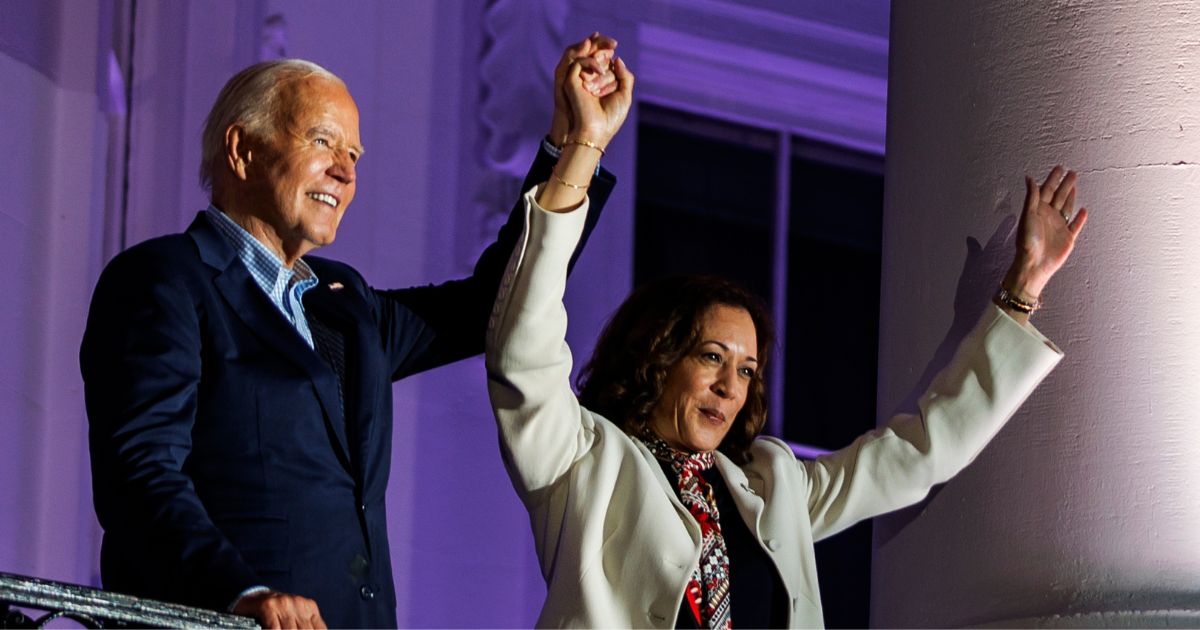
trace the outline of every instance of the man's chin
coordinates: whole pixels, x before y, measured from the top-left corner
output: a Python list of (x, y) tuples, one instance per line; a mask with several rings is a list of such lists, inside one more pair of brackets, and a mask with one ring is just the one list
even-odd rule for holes
[(307, 239), (313, 249), (327, 246), (334, 243), (336, 236), (336, 230), (329, 230), (329, 231), (317, 233), (312, 235)]

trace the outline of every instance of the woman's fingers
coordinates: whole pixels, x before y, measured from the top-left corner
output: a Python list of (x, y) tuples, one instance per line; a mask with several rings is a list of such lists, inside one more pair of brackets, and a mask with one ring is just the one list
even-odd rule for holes
[(1075, 187), (1073, 182), (1069, 192), (1068, 193), (1059, 210), (1061, 216), (1068, 221), (1074, 212), (1077, 188)]
[(614, 38), (604, 35), (598, 32), (594, 32), (588, 39), (593, 46), (598, 49), (615, 49), (619, 43)]
[(1055, 209), (1063, 209), (1068, 202), (1068, 198), (1074, 193), (1075, 188), (1078, 178), (1078, 174), (1074, 171), (1067, 171), (1065, 176), (1058, 185), (1054, 193), (1050, 203)]
[(1025, 203), (1025, 214), (1032, 214), (1036, 209), (1040, 202), (1040, 191), (1038, 186), (1033, 178), (1027, 175), (1025, 178), (1026, 182), (1027, 192)]
[(608, 71), (608, 63), (594, 56), (576, 58), (575, 62), (579, 64), (582, 72), (590, 73), (597, 76), (602, 75)]
[(600, 98), (602, 98), (616, 91), (618, 87), (615, 77), (614, 77), (603, 84), (593, 88), (594, 95)]
[(601, 92), (607, 93), (612, 91), (606, 89), (611, 83), (615, 83), (616, 79), (615, 75), (609, 71), (609, 61), (598, 56), (576, 59), (581, 67), (581, 75), (585, 87), (594, 94), (599, 96)]
[(565, 73), (565, 69), (578, 58), (587, 56), (589, 45), (587, 40), (566, 48), (563, 53), (556, 67), (556, 74), (561, 71)]
[(580, 111), (585, 94), (590, 95), (583, 83), (582, 72), (583, 74), (582, 65), (579, 60), (575, 60), (568, 68), (565, 76), (564, 89), (567, 97), (570, 102), (573, 113), (576, 117), (584, 113)]
[(1079, 210), (1068, 224), (1068, 228), (1074, 237), (1077, 237), (1082, 230), (1088, 218), (1088, 212), (1086, 208), (1080, 208)]
[(1051, 171), (1040, 188), (1040, 198), (1042, 202), (1050, 203), (1057, 188), (1063, 176), (1064, 171), (1062, 167), (1056, 165)]
[(635, 80), (633, 73), (627, 68), (622, 57), (617, 57), (613, 67), (616, 77), (618, 85), (618, 90), (624, 95), (631, 99), (632, 97), (632, 91)]

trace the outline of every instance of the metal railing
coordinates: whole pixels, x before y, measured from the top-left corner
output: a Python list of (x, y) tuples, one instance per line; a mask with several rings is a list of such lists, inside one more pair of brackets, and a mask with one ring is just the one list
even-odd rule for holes
[[(111, 592), (89, 587), (0, 572), (0, 628), (42, 628), (52, 621), (60, 619), (70, 619), (88, 628), (156, 627), (169, 628), (259, 628), (254, 619), (245, 617)], [(16, 608), (44, 611), (43, 616), (31, 617)]]

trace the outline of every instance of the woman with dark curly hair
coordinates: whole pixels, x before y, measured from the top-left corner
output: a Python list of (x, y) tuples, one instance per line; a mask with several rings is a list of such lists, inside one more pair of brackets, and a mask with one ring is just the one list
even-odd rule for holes
[[(1062, 356), (1027, 320), (1046, 282), (1064, 264), (1087, 217), (1084, 209), (1073, 215), (1076, 175), (1056, 168), (1040, 187), (1029, 180), (1015, 260), (994, 303), (933, 382), (914, 412), (900, 415), (841, 450), (814, 460), (797, 460), (783, 441), (758, 435), (766, 415), (763, 372), (773, 331), (762, 303), (731, 283), (711, 278), (671, 278), (640, 288), (621, 306), (608, 325), (580, 379), (578, 399), (570, 387), (571, 353), (565, 341), (566, 315), (562, 303), (567, 265), (585, 220), (584, 183), (550, 183), (526, 193), (527, 229), (511, 258), (490, 320), (486, 353), (489, 387), (506, 467), (531, 520), (537, 553), (548, 590), (538, 627), (806, 627), (823, 625), (812, 543), (865, 519), (914, 503), (969, 464)], [(600, 144), (606, 144), (625, 115), (618, 101), (597, 99), (581, 87), (576, 63), (566, 84), (575, 126), (607, 129)], [(574, 176), (584, 176), (595, 161), (566, 165)], [(624, 90), (632, 76), (620, 77)]]
[(748, 385), (745, 403), (732, 420), (726, 434), (707, 450), (719, 450), (737, 464), (746, 463), (749, 447), (765, 425), (767, 408), (764, 380), (753, 376), (765, 368), (774, 335), (768, 308), (762, 300), (731, 281), (711, 276), (678, 276), (647, 283), (629, 296), (602, 332), (590, 362), (584, 367), (577, 382), (580, 404), (617, 422), (626, 433), (636, 436), (687, 433), (688, 427), (653, 426), (652, 420), (672, 417), (654, 411), (663, 401), (676, 399), (676, 383), (668, 375), (680, 375), (676, 365), (718, 365), (725, 347), (704, 337), (706, 322), (748, 317), (757, 338), (752, 359), (741, 369)]

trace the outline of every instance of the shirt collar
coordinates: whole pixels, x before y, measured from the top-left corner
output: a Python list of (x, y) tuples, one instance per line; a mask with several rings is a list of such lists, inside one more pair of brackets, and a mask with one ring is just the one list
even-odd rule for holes
[[(217, 230), (223, 234), (234, 248), (238, 256), (252, 273), (265, 291), (273, 295), (285, 287), (297, 284), (302, 292), (318, 282), (315, 274), (303, 258), (298, 259), (290, 270), (276, 254), (221, 210), (210, 204), (206, 210), (206, 215)], [(278, 287), (281, 282), (284, 287)]]

